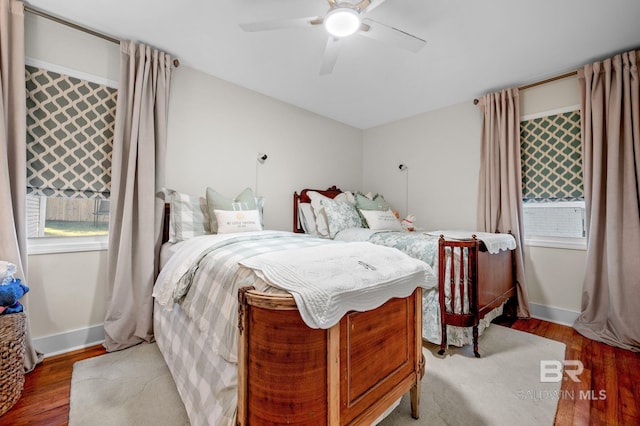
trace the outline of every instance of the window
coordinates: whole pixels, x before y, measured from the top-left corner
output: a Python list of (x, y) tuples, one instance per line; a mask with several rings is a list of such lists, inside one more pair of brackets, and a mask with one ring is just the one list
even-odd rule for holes
[[(65, 239), (72, 237), (102, 237), (100, 241), (106, 241), (99, 248), (105, 247), (108, 230), (108, 219), (110, 207), (111, 163), (117, 91), (113, 82), (30, 60), (26, 68), (27, 114), (27, 221), (30, 249), (42, 237)], [(63, 244), (69, 249), (69, 240)], [(86, 250), (86, 240), (82, 245)]]
[(582, 248), (586, 246), (585, 217), (585, 207), (583, 194), (582, 161), (580, 118), (578, 107), (571, 107), (566, 109), (549, 112), (536, 116), (524, 117), (521, 122), (521, 147), (524, 229), (525, 241), (532, 245), (572, 248)]

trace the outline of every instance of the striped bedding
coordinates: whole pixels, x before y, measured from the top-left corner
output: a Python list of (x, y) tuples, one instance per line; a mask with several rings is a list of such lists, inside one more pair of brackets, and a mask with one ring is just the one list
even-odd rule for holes
[[(259, 232), (249, 232), (239, 237), (234, 234), (201, 236), (182, 242), (180, 250), (172, 255), (161, 270), (154, 287), (154, 322), (155, 338), (175, 381), (192, 425), (234, 425), (237, 401), (237, 291), (241, 286), (253, 285), (265, 292), (280, 292), (257, 281), (251, 270), (239, 266), (238, 261), (252, 256), (274, 250), (306, 247), (326, 243), (322, 239), (311, 237), (304, 238), (284, 232), (263, 231)], [(200, 267), (189, 290), (178, 304), (173, 302), (173, 291), (175, 285), (201, 255), (203, 251), (210, 251), (209, 255), (199, 263)], [(219, 250), (209, 250), (213, 245)]]
[(192, 425), (234, 425), (237, 401), (237, 296), (240, 287), (253, 285), (257, 290), (272, 293), (283, 291), (264, 283), (251, 269), (240, 266), (239, 262), (257, 255), (280, 250), (299, 249), (326, 244), (344, 244), (307, 235), (278, 231), (261, 231), (236, 234), (199, 236), (180, 243), (181, 247), (173, 252), (162, 268), (154, 286), (154, 316), (155, 338), (175, 381)]

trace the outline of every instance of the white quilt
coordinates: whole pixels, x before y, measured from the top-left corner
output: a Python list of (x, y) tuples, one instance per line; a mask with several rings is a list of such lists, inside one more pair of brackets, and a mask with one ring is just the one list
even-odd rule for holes
[(298, 250), (279, 251), (255, 256), (239, 262), (244, 266), (255, 270), (258, 276), (272, 286), (288, 291), (294, 298), (303, 320), (311, 328), (329, 328), (338, 323), (341, 317), (349, 311), (364, 311), (374, 309), (393, 297), (407, 297), (418, 287), (431, 287), (437, 280), (430, 266), (423, 262), (408, 256), (396, 249), (363, 242), (351, 243), (319, 245)]

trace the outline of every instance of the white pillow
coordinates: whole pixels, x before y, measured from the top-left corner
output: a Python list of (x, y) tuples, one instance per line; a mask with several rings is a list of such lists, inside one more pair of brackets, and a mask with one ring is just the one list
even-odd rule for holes
[(299, 219), (301, 226), (305, 233), (313, 235), (317, 235), (316, 226), (316, 222), (314, 213), (312, 207), (310, 203), (299, 203), (298, 207)]
[(260, 215), (258, 210), (243, 210), (231, 211), (214, 209), (218, 227), (218, 234), (233, 233), (255, 231), (261, 231), (262, 227), (260, 219)]
[(223, 210), (257, 210), (256, 199), (251, 188), (248, 187), (242, 191), (239, 195), (234, 198), (230, 198), (214, 190), (213, 188), (207, 187), (206, 192), (206, 198), (208, 207), (210, 214), (210, 229), (212, 233), (217, 233), (217, 219), (214, 213), (214, 209)]
[(308, 191), (307, 194), (311, 200), (311, 204), (315, 218), (316, 227), (316, 231), (319, 236), (325, 237), (329, 237), (329, 230), (325, 213), (321, 201), (323, 200), (333, 200), (346, 203), (355, 204), (355, 196), (349, 190), (339, 194), (334, 198), (327, 197), (315, 191)]
[(378, 210), (360, 210), (360, 213), (365, 219), (369, 228), (373, 230), (379, 230), (402, 231), (403, 229), (400, 221), (399, 221), (391, 210), (382, 211)]

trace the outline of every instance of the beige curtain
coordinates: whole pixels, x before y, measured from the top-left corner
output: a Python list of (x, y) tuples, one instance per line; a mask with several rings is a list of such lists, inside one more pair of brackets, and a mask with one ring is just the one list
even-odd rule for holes
[(640, 49), (619, 55), (601, 62), (587, 65), (577, 73), (580, 89), (584, 171), (584, 184), (588, 229), (587, 267), (582, 296), (582, 311), (574, 326), (577, 331), (589, 338), (634, 351), (640, 351), (640, 90), (637, 64), (640, 59)]
[(157, 254), (161, 240), (161, 230), (164, 200), (155, 196), (163, 185), (169, 91), (171, 74), (171, 59), (168, 54), (131, 42), (121, 42), (121, 69), (117, 103), (113, 153), (110, 228), (107, 274), (109, 303), (105, 319), (105, 346), (108, 351), (120, 350), (142, 342), (153, 340), (152, 310), (153, 306), (152, 291), (157, 269)]
[[(24, 7), (22, 2), (14, 0), (0, 0), (0, 79), (1, 83), (0, 102), (0, 236), (0, 259), (17, 265), (17, 275), (25, 284), (29, 285), (27, 277), (26, 206), (26, 103), (25, 80), (24, 19)], [(30, 336), (30, 326), (27, 318), (25, 365), (25, 371), (30, 372), (42, 359), (42, 355), (34, 349)], [(28, 294), (20, 300), (27, 307)]]
[(524, 271), (524, 256), (522, 210), (522, 182), (521, 173), (519, 95), (517, 87), (486, 95), (480, 99), (479, 105), (483, 113), (481, 144), (481, 159), (479, 179), (479, 191), (477, 221), (479, 231), (494, 232), (511, 232), (517, 240), (517, 247), (515, 252), (516, 260), (517, 295), (518, 303), (517, 315), (522, 318), (529, 317), (528, 297)]

